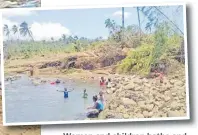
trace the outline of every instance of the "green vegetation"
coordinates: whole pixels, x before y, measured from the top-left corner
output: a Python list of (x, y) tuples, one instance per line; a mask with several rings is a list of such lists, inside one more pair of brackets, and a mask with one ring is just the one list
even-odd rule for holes
[[(116, 71), (120, 73), (125, 73), (145, 75), (149, 73), (153, 67), (155, 67), (157, 63), (163, 62), (166, 64), (177, 56), (181, 50), (181, 44), (183, 40), (183, 32), (178, 28), (176, 24), (167, 17), (162, 11), (162, 7), (137, 7), (138, 21), (139, 26), (135, 25), (124, 26), (124, 14), (122, 17), (122, 26), (118, 25), (115, 21), (110, 19), (111, 18), (106, 19), (104, 23), (106, 28), (109, 30), (109, 35), (108, 39), (104, 39), (101, 37), (94, 39), (89, 39), (85, 37), (72, 36), (68, 36), (64, 33), (60, 39), (56, 40), (52, 37), (50, 41), (34, 41), (33, 34), (30, 28), (26, 22), (21, 23), (19, 26), (14, 25), (11, 30), (7, 25), (4, 25), (4, 35), (8, 37), (6, 42), (7, 59), (12, 58), (19, 57), (27, 59), (36, 56), (43, 56), (49, 54), (69, 53), (78, 52), (82, 52), (86, 51), (88, 52), (95, 53), (95, 50), (101, 52), (99, 57), (103, 58), (105, 62), (109, 59), (110, 60), (115, 59), (112, 57), (116, 57), (120, 50), (127, 48), (129, 50), (125, 58), (121, 60), (112, 60), (117, 62), (116, 65)], [(144, 14), (148, 21), (146, 24), (145, 29), (148, 31), (142, 31), (142, 27), (140, 23), (141, 19), (139, 15), (140, 13)], [(17, 40), (13, 41), (10, 37), (11, 33), (16, 36), (17, 36)], [(64, 72), (67, 73), (75, 72), (76, 70), (71, 69)], [(19, 39), (25, 37), (30, 41), (21, 40)], [(116, 53), (115, 51), (115, 47), (118, 48)], [(109, 62), (114, 64), (116, 62)], [(122, 12), (125, 10), (122, 8)]]

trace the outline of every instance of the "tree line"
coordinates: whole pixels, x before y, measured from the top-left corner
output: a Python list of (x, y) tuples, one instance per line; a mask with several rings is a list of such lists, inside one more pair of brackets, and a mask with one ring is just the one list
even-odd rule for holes
[[(124, 14), (126, 8), (122, 7), (122, 26), (118, 25), (117, 25), (115, 21), (109, 18), (105, 20), (105, 27), (108, 28), (109, 32), (109, 36), (117, 41), (120, 41), (126, 36), (125, 33), (133, 32), (133, 35), (138, 36), (140, 40), (141, 39), (141, 35), (144, 34), (142, 29), (141, 22), (140, 13), (142, 13), (147, 19), (146, 26), (144, 26), (147, 31), (150, 31), (160, 25), (161, 22), (164, 21), (168, 22), (171, 26), (171, 28), (174, 32), (178, 33), (182, 36), (184, 35), (183, 31), (162, 11), (162, 9), (167, 7), (153, 6), (144, 6), (142, 7), (135, 7), (137, 12), (138, 20), (138, 25), (130, 25), (126, 27), (125, 26), (125, 18)], [(15, 25), (14, 24), (11, 28), (6, 24), (5, 24), (3, 29), (5, 37), (6, 35), (9, 42), (10, 39), (11, 41), (10, 34), (17, 35), (17, 39), (20, 40), (20, 36), (24, 37), (28, 37), (33, 41), (34, 41), (33, 34), (30, 27), (27, 22), (23, 21), (19, 26)], [(88, 43), (95, 41), (97, 41), (102, 40), (102, 36), (95, 39), (89, 39), (85, 37), (79, 37), (75, 35), (73, 36), (67, 36), (66, 34), (62, 34), (61, 38), (56, 41), (61, 41), (67, 44), (72, 43), (78, 44), (77, 43), (77, 42), (82, 41)], [(54, 37), (51, 37), (51, 42), (55, 42), (55, 41)], [(177, 6), (176, 11), (177, 12), (179, 11), (177, 10), (183, 6)], [(44, 39), (43, 42), (47, 42)]]

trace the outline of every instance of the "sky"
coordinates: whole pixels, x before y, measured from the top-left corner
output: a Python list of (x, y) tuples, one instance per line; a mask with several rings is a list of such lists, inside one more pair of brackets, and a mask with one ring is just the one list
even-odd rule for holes
[[(119, 8), (106, 8), (84, 9), (76, 9), (42, 10), (17, 10), (13, 11), (7, 10), (3, 11), (3, 24), (7, 24), (11, 30), (13, 25), (19, 25), (23, 22), (26, 21), (31, 28), (32, 33), (35, 40), (50, 40), (52, 36), (56, 40), (61, 39), (62, 34), (71, 35), (84, 36), (82, 37), (93, 38), (99, 37), (108, 38), (108, 29), (106, 28), (104, 23), (107, 18), (114, 19), (117, 24), (121, 25), (121, 7)], [(183, 11), (181, 7), (179, 11), (176, 16), (172, 11), (176, 10), (177, 6), (173, 6), (171, 7), (162, 9), (165, 14), (178, 25), (181, 30), (184, 30), (183, 23)], [(132, 7), (125, 7), (125, 26), (130, 25), (134, 25), (132, 24), (138, 25), (138, 18), (136, 8)], [(142, 24), (142, 28), (144, 28), (147, 21), (146, 17), (140, 12), (140, 16)], [(13, 39), (15, 37), (12, 35)], [(6, 38), (4, 35), (4, 39)]]

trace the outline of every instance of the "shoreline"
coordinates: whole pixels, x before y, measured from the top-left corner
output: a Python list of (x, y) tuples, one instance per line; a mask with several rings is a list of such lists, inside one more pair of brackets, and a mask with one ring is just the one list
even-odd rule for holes
[[(87, 82), (94, 82), (98, 81), (102, 76), (106, 79), (111, 78), (113, 84), (114, 84), (112, 88), (107, 88), (104, 92), (106, 101), (106, 106), (103, 112), (101, 112), (98, 119), (107, 119), (111, 118), (116, 119), (125, 118), (123, 119), (144, 118), (171, 117), (175, 117), (186, 116), (186, 95), (185, 72), (184, 67), (174, 70), (164, 77), (163, 83), (160, 83), (159, 78), (148, 78), (137, 75), (112, 74), (113, 66), (92, 70), (85, 70), (73, 68), (71, 69), (63, 69), (63, 70), (58, 67), (48, 67), (40, 69), (38, 65), (45, 64), (45, 61), (32, 59), (25, 63), (12, 63), (12, 61), (6, 65), (7, 71), (7, 76), (10, 72), (13, 76), (22, 73), (29, 74), (29, 65), (35, 65), (33, 69), (34, 73), (32, 77), (36, 82), (38, 86), (43, 77), (44, 79), (54, 78), (63, 80), (77, 80)], [(41, 80), (36, 80), (35, 78), (39, 78)]]

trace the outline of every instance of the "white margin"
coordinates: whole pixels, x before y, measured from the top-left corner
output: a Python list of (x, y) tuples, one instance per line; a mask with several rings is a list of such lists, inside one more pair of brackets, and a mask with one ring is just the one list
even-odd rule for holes
[[(182, 5), (183, 7), (183, 11), (184, 31), (184, 36), (185, 56), (185, 62), (186, 90), (186, 102), (187, 112), (186, 110), (187, 116), (185, 117), (177, 117), (157, 118), (146, 118), (126, 119), (115, 119), (97, 120), (85, 120), (65, 121), (55, 121), (29, 122), (7, 123), (6, 121), (5, 104), (5, 95), (4, 76), (4, 64), (3, 45), (3, 30), (0, 29), (1, 31), (0, 41), (1, 53), (1, 70), (2, 90), (2, 97), (3, 117), (3, 125), (5, 126), (9, 126), (28, 125), (47, 125), (64, 124), (68, 124), (87, 123), (98, 123), (127, 122), (149, 121), (159, 121), (178, 120), (188, 120), (190, 119), (189, 100), (189, 81), (188, 74), (189, 76), (188, 67), (188, 61), (187, 42), (187, 38), (186, 11), (186, 3), (168, 3), (160, 4), (162, 3), (154, 4), (149, 3), (139, 4), (133, 4), (129, 3), (131, 4), (117, 4), (113, 5), (107, 4), (101, 5), (91, 5), (85, 6), (87, 5), (81, 6), (83, 5), (73, 6), (58, 7), (54, 7), (46, 8), (48, 7), (36, 8), (20, 8), (12, 9), (12, 10), (13, 12), (19, 10), (25, 11), (30, 10), (30, 11), (45, 10), (56, 10), (71, 9), (100, 8), (113, 8), (118, 7), (116, 8), (123, 7), (128, 7), (147, 6), (169, 6)], [(1, 12), (0, 15), (0, 24), (2, 27), (2, 17)], [(2, 11), (11, 10), (11, 9), (0, 9), (0, 12)]]

